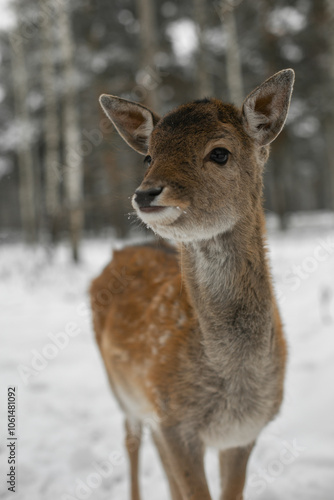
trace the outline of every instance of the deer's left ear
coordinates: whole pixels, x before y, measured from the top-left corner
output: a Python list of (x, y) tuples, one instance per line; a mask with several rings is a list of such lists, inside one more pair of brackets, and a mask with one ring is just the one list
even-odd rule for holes
[(99, 100), (102, 107), (108, 117), (112, 122), (120, 135), (133, 149), (143, 155), (147, 154), (149, 137), (154, 127), (160, 118), (154, 113), (147, 108), (135, 102), (120, 98), (115, 96), (103, 94)]
[(244, 127), (249, 136), (253, 138), (261, 147), (272, 142), (280, 133), (284, 125), (289, 108), (294, 81), (294, 72), (291, 68), (279, 72), (274, 75), (257, 88), (245, 99), (242, 109), (242, 118)]

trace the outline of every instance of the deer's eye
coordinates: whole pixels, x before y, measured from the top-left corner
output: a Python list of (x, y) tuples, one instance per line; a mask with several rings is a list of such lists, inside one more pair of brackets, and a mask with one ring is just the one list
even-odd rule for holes
[(148, 166), (150, 166), (152, 160), (151, 156), (147, 155), (144, 159), (144, 164)]
[(212, 150), (210, 154), (210, 160), (220, 165), (225, 165), (227, 162), (230, 154), (228, 150), (224, 148), (216, 148)]

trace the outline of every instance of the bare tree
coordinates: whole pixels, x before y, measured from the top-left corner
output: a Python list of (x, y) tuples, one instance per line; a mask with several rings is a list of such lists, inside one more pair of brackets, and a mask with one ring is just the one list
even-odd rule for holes
[(234, 12), (235, 6), (239, 3), (231, 0), (223, 0), (221, 3), (221, 19), (227, 35), (226, 58), (227, 81), (229, 93), (229, 97), (232, 102), (237, 105), (241, 104), (244, 95), (240, 54), (238, 41), (237, 28)]
[(29, 117), (29, 112), (27, 104), (28, 84), (28, 79), (24, 49), (24, 40), (20, 34), (19, 4), (16, 2), (15, 6), (17, 13), (17, 28), (10, 34), (11, 50), (11, 55), (13, 82), (13, 88), (15, 112), (15, 117), (17, 121), (18, 142), (17, 145), (17, 155), (19, 171), (19, 196), (21, 220), (25, 236), (25, 240), (29, 243), (35, 243), (37, 240), (37, 221), (35, 199), (35, 178), (31, 139), (31, 129)]
[(58, 24), (59, 36), (63, 62), (63, 79), (64, 83), (63, 90), (62, 115), (63, 124), (62, 125), (65, 154), (64, 182), (65, 186), (66, 204), (69, 211), (69, 219), (70, 235), (72, 254), (74, 261), (79, 261), (79, 243), (84, 222), (83, 201), (83, 165), (82, 156), (80, 153), (80, 145), (81, 135), (79, 127), (78, 107), (76, 101), (77, 92), (75, 82), (76, 78), (74, 62), (74, 44), (73, 40), (70, 16), (69, 3), (64, 0), (57, 0)]
[[(267, 179), (271, 195), (271, 201), (279, 221), (279, 226), (281, 230), (286, 230), (288, 226), (288, 219), (287, 174), (291, 169), (291, 147), (289, 147), (289, 136), (287, 132), (287, 128), (284, 128), (276, 141), (272, 144), (272, 157), (268, 171)], [(276, 36), (267, 29), (267, 22), (271, 12), (274, 7), (275, 2), (271, 0), (259, 0), (259, 6), (262, 48), (264, 58), (266, 65), (265, 77), (275, 72), (277, 68), (277, 62), (279, 59), (279, 47)]]
[(205, 30), (207, 23), (207, 17), (208, 5), (205, 0), (193, 0), (194, 10), (194, 19), (196, 23), (198, 42), (198, 47), (196, 57), (197, 61), (197, 74), (196, 76), (198, 93), (199, 97), (207, 97), (213, 95), (212, 79), (208, 69), (208, 55), (205, 44)]
[[(44, 121), (45, 141), (45, 158), (44, 162), (45, 178), (45, 202), (48, 225), (53, 243), (57, 240), (59, 227), (60, 207), (60, 194), (59, 190), (60, 182), (59, 156), (60, 138), (59, 136), (60, 132), (57, 108), (57, 98), (55, 86), (54, 49), (54, 44), (53, 21), (51, 15), (46, 15), (41, 23), (42, 35), (42, 81), (45, 103), (45, 117)], [(50, 0), (39, 0), (41, 10), (47, 6), (49, 13), (52, 6)]]
[(326, 0), (326, 8), (328, 33), (329, 57), (328, 73), (329, 77), (329, 87), (328, 94), (329, 94), (327, 114), (326, 119), (324, 124), (326, 137), (326, 144), (330, 186), (329, 192), (330, 194), (330, 201), (331, 209), (334, 210), (334, 140), (333, 142), (334, 134), (334, 113), (333, 109), (334, 105), (334, 5), (332, 0)]
[(157, 90), (158, 88), (159, 78), (156, 72), (155, 65), (155, 55), (157, 51), (158, 42), (157, 41), (157, 22), (155, 12), (155, 5), (153, 0), (136, 0), (139, 21), (140, 23), (141, 65), (141, 81), (142, 85), (145, 90), (144, 103), (159, 112), (160, 106), (160, 101)]

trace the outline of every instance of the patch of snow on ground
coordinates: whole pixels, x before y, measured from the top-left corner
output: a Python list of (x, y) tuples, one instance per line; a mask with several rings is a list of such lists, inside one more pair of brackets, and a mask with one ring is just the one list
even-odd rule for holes
[[(109, 260), (111, 253), (111, 241), (86, 241), (83, 246), (83, 262), (76, 267), (69, 263), (67, 247), (59, 247), (50, 263), (43, 247), (33, 251), (19, 244), (5, 244), (0, 247), (0, 328), (1, 336), (0, 471), (0, 498), (21, 500), (128, 499), (129, 495), (122, 415), (110, 391), (91, 327), (91, 319), (87, 311), (87, 291), (90, 281)], [(291, 499), (298, 500), (333, 500), (334, 442), (334, 397), (332, 387), (334, 372), (334, 229), (322, 226), (310, 230), (299, 228), (282, 233), (273, 231), (268, 240), (270, 259), (289, 345), (289, 357), (285, 401), (279, 416), (261, 434), (250, 460), (245, 500)], [(168, 500), (168, 491), (155, 449), (146, 430), (142, 450), (141, 473), (142, 496), (146, 500)], [(17, 491), (15, 495), (7, 491), (7, 430), (6, 415), (8, 386), (17, 386)], [(218, 464), (215, 452), (209, 449), (205, 459), (213, 499), (219, 498)]]

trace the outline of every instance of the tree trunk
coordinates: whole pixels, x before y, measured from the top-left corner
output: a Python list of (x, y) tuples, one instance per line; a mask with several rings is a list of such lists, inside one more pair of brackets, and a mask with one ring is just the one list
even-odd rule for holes
[[(19, 172), (19, 195), (21, 220), (26, 242), (33, 245), (37, 240), (37, 224), (35, 190), (35, 178), (31, 139), (31, 128), (28, 108), (26, 103), (28, 90), (28, 80), (24, 50), (23, 40), (20, 35), (18, 26), (17, 30), (10, 35), (10, 39), (12, 51), (11, 56), (13, 80), (13, 88), (15, 112), (15, 117), (17, 121), (17, 129), (18, 139), (17, 153)], [(20, 6), (17, 5), (17, 11)]]
[[(55, 70), (53, 62), (54, 58), (53, 50), (54, 44), (53, 22), (51, 16), (47, 15), (41, 24), (42, 32), (42, 84), (44, 93), (45, 105), (45, 117), (44, 121), (45, 141), (45, 157), (44, 161), (45, 181), (45, 203), (47, 218), (47, 224), (51, 235), (51, 239), (53, 243), (57, 242), (59, 229), (60, 205), (60, 195), (59, 190), (61, 173), (59, 169), (59, 147), (60, 143), (57, 107), (57, 99), (55, 87)], [(41, 10), (46, 7), (46, 2), (49, 2), (49, 7), (52, 8), (50, 0), (39, 0)]]
[(160, 111), (160, 100), (158, 94), (158, 87), (160, 82), (160, 78), (157, 71), (154, 58), (157, 51), (158, 42), (157, 41), (157, 22), (155, 14), (155, 5), (153, 0), (136, 0), (139, 21), (140, 23), (140, 35), (141, 69), (140, 84), (143, 88), (143, 100), (145, 105), (158, 112)]
[(334, 140), (333, 142), (334, 134), (334, 113), (333, 109), (334, 103), (334, 5), (332, 0), (326, 0), (328, 29), (329, 62), (328, 71), (329, 75), (328, 104), (328, 112), (324, 124), (325, 130), (328, 167), (329, 180), (330, 188), (329, 186), (330, 198), (330, 208), (334, 211)]
[(213, 95), (212, 79), (208, 69), (208, 54), (205, 47), (204, 31), (206, 27), (207, 14), (208, 6), (205, 0), (193, 0), (194, 8), (194, 19), (196, 23), (198, 40), (197, 61), (197, 92), (199, 98), (209, 97)]
[(242, 73), (240, 55), (238, 43), (237, 28), (235, 18), (233, 5), (226, 0), (222, 2), (221, 11), (221, 18), (226, 31), (227, 36), (226, 59), (227, 81), (230, 101), (239, 106), (243, 103), (244, 94), (243, 90)]
[(81, 136), (79, 126), (78, 110), (76, 100), (75, 76), (74, 61), (74, 46), (70, 18), (69, 3), (64, 0), (58, 0), (56, 3), (58, 12), (60, 45), (62, 53), (63, 63), (63, 82), (64, 80), (62, 111), (62, 121), (63, 139), (65, 151), (64, 157), (65, 161), (64, 176), (66, 203), (69, 213), (69, 224), (72, 253), (73, 259), (76, 263), (79, 259), (79, 244), (84, 221), (83, 202), (83, 166), (82, 155), (80, 152), (80, 142)]
[(288, 228), (288, 216), (287, 207), (288, 203), (287, 196), (288, 195), (287, 188), (286, 175), (293, 162), (290, 157), (289, 139), (285, 129), (283, 129), (278, 137), (274, 142), (272, 148), (272, 156), (276, 159), (271, 164), (271, 168), (273, 180), (273, 199), (272, 201), (279, 219), (279, 228), (283, 231)]
[[(287, 210), (288, 212), (287, 196), (286, 173), (291, 167), (289, 155), (288, 140), (288, 135), (287, 130), (285, 127), (272, 145), (272, 151), (270, 163), (272, 191), (273, 195), (272, 202), (273, 208), (279, 219), (279, 226), (281, 230), (287, 229), (288, 225)], [(263, 76), (267, 78), (277, 71), (277, 63), (280, 59), (279, 54), (279, 48), (276, 37), (266, 29), (267, 21), (270, 14), (275, 5), (273, 1), (265, 0), (260, 0), (259, 4), (260, 22), (262, 29), (262, 49), (266, 66), (266, 74)]]

